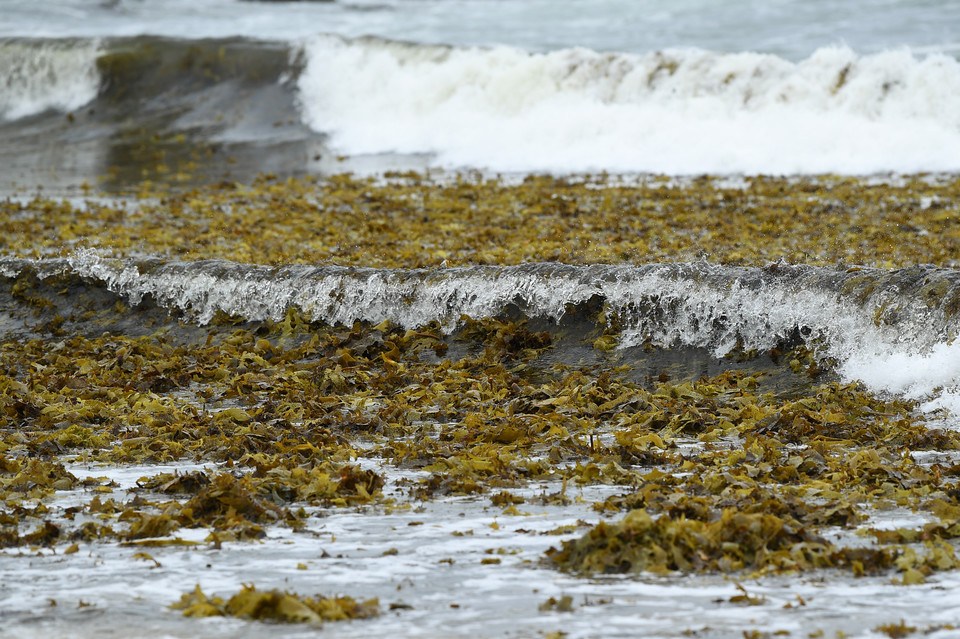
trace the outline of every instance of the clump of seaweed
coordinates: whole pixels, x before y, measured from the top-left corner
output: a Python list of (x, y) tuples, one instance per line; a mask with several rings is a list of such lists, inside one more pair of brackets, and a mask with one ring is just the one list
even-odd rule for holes
[(706, 521), (664, 514), (655, 519), (643, 510), (632, 511), (616, 524), (599, 523), (581, 537), (564, 543), (560, 549), (554, 548), (547, 552), (548, 559), (560, 568), (586, 574), (597, 573), (743, 571), (754, 573), (773, 571), (798, 571), (822, 568), (848, 568), (858, 575), (874, 573), (895, 567), (904, 572), (905, 583), (916, 583), (932, 571), (954, 569), (959, 565), (951, 547), (943, 543), (932, 545), (926, 556), (918, 556), (911, 548), (839, 548), (804, 527), (795, 525), (777, 516), (764, 513), (749, 514), (726, 508), (717, 520)]
[(277, 590), (259, 591), (252, 584), (246, 585), (237, 593), (225, 600), (219, 596), (208, 597), (198, 586), (192, 591), (183, 595), (180, 601), (171, 605), (170, 609), (181, 610), (186, 617), (231, 616), (245, 619), (270, 622), (319, 624), (327, 622), (369, 618), (379, 615), (379, 601), (375, 599), (358, 602), (348, 596), (324, 597), (303, 597), (296, 594)]
[(655, 519), (641, 509), (633, 511), (617, 524), (599, 523), (579, 539), (564, 543), (561, 549), (548, 552), (550, 559), (560, 567), (586, 573), (697, 571), (738, 571), (746, 568), (755, 570), (773, 564), (807, 568), (828, 566), (827, 545), (824, 540), (803, 530), (795, 530), (779, 517), (762, 513), (748, 514), (728, 509), (714, 522), (663, 515)]

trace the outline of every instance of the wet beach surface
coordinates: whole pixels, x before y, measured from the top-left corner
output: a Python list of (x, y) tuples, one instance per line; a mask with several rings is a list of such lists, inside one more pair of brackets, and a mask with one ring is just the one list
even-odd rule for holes
[[(13, 577), (0, 587), (5, 632), (21, 638), (69, 630), (78, 636), (196, 636), (255, 636), (268, 629), (281, 636), (636, 636), (889, 635), (956, 636), (959, 435), (952, 414), (921, 403), (952, 403), (949, 373), (903, 388), (880, 375), (867, 387), (852, 373), (891, 369), (886, 356), (921, 364), (933, 349), (950, 347), (959, 308), (955, 266), (956, 177), (667, 179), (654, 176), (493, 179), (477, 174), (288, 177), (303, 169), (244, 181), (215, 162), (194, 162), (191, 180), (95, 182), (66, 201), (17, 189), (4, 206), (2, 420), (3, 570)], [(773, 237), (768, 228), (787, 219), (789, 228)], [(156, 156), (139, 168), (155, 172)]]

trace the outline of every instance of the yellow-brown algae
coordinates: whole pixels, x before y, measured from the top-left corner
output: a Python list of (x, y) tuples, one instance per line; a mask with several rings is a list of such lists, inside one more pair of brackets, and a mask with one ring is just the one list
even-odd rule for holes
[(295, 594), (277, 591), (259, 591), (252, 585), (246, 585), (237, 593), (225, 600), (217, 596), (209, 597), (197, 586), (193, 591), (182, 596), (181, 601), (169, 607), (183, 611), (184, 615), (190, 617), (231, 616), (254, 620), (291, 623), (308, 623), (317, 625), (326, 622), (368, 618), (379, 614), (379, 602), (375, 599), (357, 603), (350, 596), (324, 597), (301, 597)]
[(418, 267), (558, 261), (572, 264), (689, 261), (703, 257), (717, 264), (764, 265), (778, 260), (815, 265), (845, 263), (888, 268), (923, 263), (954, 267), (960, 242), (960, 180), (953, 176), (935, 180), (917, 176), (884, 183), (853, 177), (782, 178), (748, 177), (737, 187), (711, 177), (668, 184), (651, 180), (632, 185), (612, 180), (531, 176), (516, 184), (470, 175), (439, 181), (414, 173), (379, 180), (342, 175), (322, 179), (280, 180), (267, 177), (249, 185), (224, 183), (140, 199), (134, 193), (122, 202), (108, 200), (79, 205), (43, 198), (0, 201), (0, 254), (27, 256), (52, 255), (90, 245), (117, 256), (162, 255), (188, 260), (220, 258), (259, 264), (324, 263), (373, 267)]
[[(12, 328), (0, 346), (0, 546), (14, 550), (48, 549), (80, 556), (85, 544), (199, 548), (211, 552), (227, 543), (256, 545), (276, 529), (316, 534), (326, 512), (398, 513), (447, 498), (473, 499), (509, 520), (572, 502), (581, 488), (604, 485), (611, 490), (591, 505), (595, 520), (553, 527), (563, 536), (536, 566), (582, 577), (601, 573), (720, 573), (743, 577), (817, 571), (827, 580), (862, 574), (914, 585), (955, 571), (960, 499), (957, 432), (939, 427), (912, 402), (872, 392), (861, 384), (844, 382), (807, 347), (789, 343), (767, 352), (735, 349), (717, 374), (638, 374), (618, 349), (622, 329), (599, 308), (593, 330), (577, 336), (512, 315), (463, 318), (452, 335), (434, 322), (408, 328), (389, 322), (329, 326), (292, 307), (280, 322), (222, 315), (200, 328), (185, 315), (87, 292), (66, 317), (51, 310), (75, 282), (26, 275), (8, 279), (9, 297), (38, 322), (25, 341)], [(852, 178), (748, 179), (745, 188), (732, 189), (707, 179), (667, 186), (608, 184), (534, 177), (516, 185), (467, 177), (445, 183), (409, 174), (378, 182), (353, 177), (213, 186), (120, 205), (108, 200), (81, 206), (41, 199), (0, 203), (0, 251), (17, 256), (57, 254), (85, 245), (120, 256), (165, 255), (187, 260), (224, 258), (261, 264), (318, 263), (394, 267), (518, 263), (549, 258), (572, 263), (645, 263), (706, 258), (718, 264), (765, 265), (780, 258), (812, 264), (850, 262), (883, 267), (930, 263), (952, 268), (957, 242), (957, 180), (906, 179), (900, 184), (874, 184)], [(315, 622), (326, 619), (314, 601), (250, 587), (240, 593), (254, 608), (193, 592), (182, 605), (186, 613)], [(115, 492), (109, 481), (81, 480), (67, 468), (72, 462), (126, 468), (173, 462), (205, 464), (204, 469), (144, 475), (133, 489)], [(933, 521), (889, 530), (873, 526), (874, 515), (896, 508)], [(922, 451), (943, 453), (933, 462), (917, 461)], [(863, 543), (834, 542), (838, 530)], [(472, 562), (493, 570), (499, 557)], [(389, 485), (388, 470), (406, 474)], [(556, 494), (537, 489), (563, 483)], [(567, 609), (557, 597), (548, 610)], [(579, 360), (564, 359), (576, 346)]]

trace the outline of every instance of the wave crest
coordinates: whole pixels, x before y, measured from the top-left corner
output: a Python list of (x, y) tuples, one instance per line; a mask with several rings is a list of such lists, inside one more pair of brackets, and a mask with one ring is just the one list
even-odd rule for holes
[(799, 173), (949, 170), (960, 168), (960, 162), (950, 150), (960, 142), (960, 62), (943, 54), (917, 58), (905, 49), (860, 57), (848, 48), (823, 48), (797, 64), (769, 54), (670, 50), (645, 54), (604, 53), (578, 48), (537, 54), (505, 46), (487, 49), (408, 44), (369, 38), (351, 40), (323, 35), (304, 45), (307, 66), (298, 81), (303, 119), (316, 130), (332, 133), (334, 144), (345, 153), (435, 153), (440, 164), (451, 166), (484, 166), (495, 170), (640, 171), (675, 173)]
[(745, 350), (787, 349), (803, 342), (822, 359), (831, 361), (841, 378), (863, 380), (870, 388), (926, 401), (926, 409), (947, 408), (960, 415), (960, 343), (954, 340), (960, 328), (960, 271), (923, 266), (892, 270), (774, 264), (767, 267), (731, 267), (702, 263), (670, 263), (633, 266), (573, 266), (555, 263), (404, 270), (300, 265), (269, 267), (221, 261), (108, 260), (86, 250), (66, 259), (0, 259), (0, 275), (9, 279), (30, 272), (41, 279), (64, 275), (76, 276), (137, 304), (149, 296), (158, 306), (180, 311), (203, 325), (219, 311), (254, 321), (282, 319), (290, 307), (330, 325), (390, 321), (410, 329), (436, 321), (452, 332), (466, 315), (475, 319), (500, 316), (514, 309), (529, 318), (586, 323), (578, 332), (585, 335), (603, 327), (596, 322), (616, 322), (621, 350), (638, 345), (705, 349), (718, 358), (738, 348)]
[(14, 120), (53, 109), (66, 112), (81, 107), (96, 98), (100, 80), (96, 63), (100, 44), (95, 40), (56, 40), (36, 41), (11, 39), (0, 41), (0, 120)]

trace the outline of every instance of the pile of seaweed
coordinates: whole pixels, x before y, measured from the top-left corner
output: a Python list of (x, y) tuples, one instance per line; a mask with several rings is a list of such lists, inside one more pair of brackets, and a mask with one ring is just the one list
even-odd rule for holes
[(605, 175), (564, 177), (533, 175), (514, 181), (476, 174), (430, 175), (405, 173), (370, 179), (346, 175), (297, 180), (264, 176), (249, 185), (227, 181), (193, 190), (143, 180), (136, 191), (113, 198), (76, 201), (28, 195), (0, 200), (0, 254), (22, 257), (65, 255), (85, 246), (119, 257), (161, 256), (189, 261), (216, 259), (272, 266), (297, 264), (400, 268), (482, 265), (502, 266), (549, 261), (570, 264), (643, 264), (705, 260), (718, 265), (765, 266), (773, 262), (832, 267), (841, 264), (889, 268), (930, 264), (946, 268), (957, 268), (960, 180), (955, 176), (903, 176), (882, 180), (835, 176), (807, 178), (745, 177), (741, 180), (704, 177), (685, 181), (655, 176), (630, 180)]
[(277, 622), (321, 624), (325, 621), (336, 621), (367, 618), (379, 614), (379, 604), (376, 599), (358, 603), (350, 597), (301, 597), (295, 594), (277, 591), (258, 591), (253, 585), (245, 587), (225, 601), (217, 596), (209, 597), (197, 586), (193, 592), (183, 595), (181, 601), (172, 605), (173, 609), (182, 610), (184, 615), (190, 617), (230, 616), (243, 618)]

